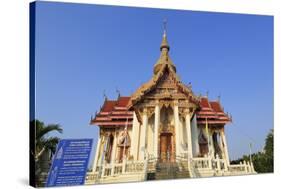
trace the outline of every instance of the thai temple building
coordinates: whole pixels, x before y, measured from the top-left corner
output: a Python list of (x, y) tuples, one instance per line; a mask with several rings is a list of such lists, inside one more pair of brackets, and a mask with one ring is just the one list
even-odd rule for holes
[(169, 55), (170, 47), (167, 40), (166, 30), (165, 28), (160, 49), (160, 56), (153, 69), (153, 75), (151, 79), (140, 87), (130, 96), (120, 96), (115, 100), (105, 99), (99, 112), (95, 116), (91, 118), (90, 124), (99, 127), (99, 133), (93, 165), (92, 171), (87, 173), (85, 184), (127, 182), (166, 179), (208, 177), (215, 176), (255, 174), (252, 162), (243, 162), (237, 165), (231, 165), (230, 162), (225, 131), (225, 126), (232, 121), (232, 117), (225, 113), (222, 105), (219, 100), (211, 100), (206, 96), (198, 96), (194, 94), (190, 85), (185, 85), (179, 78), (176, 67)]

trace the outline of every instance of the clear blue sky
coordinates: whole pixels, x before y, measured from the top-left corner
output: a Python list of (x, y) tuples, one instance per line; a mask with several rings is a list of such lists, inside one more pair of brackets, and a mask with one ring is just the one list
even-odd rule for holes
[(249, 142), (253, 141), (253, 151), (255, 152), (262, 149), (266, 135), (273, 126), (273, 17), (267, 16), (218, 13), (139, 8), (57, 3), (39, 2), (37, 6), (36, 23), (36, 104), (37, 118), (46, 123), (58, 123), (62, 125), (64, 132), (61, 138), (94, 138), (94, 147), (97, 139), (98, 127), (89, 125), (90, 117), (103, 103), (103, 90), (111, 100), (117, 97), (116, 88), (120, 90), (122, 95), (127, 96), (136, 90), (142, 83), (147, 81), (152, 77), (153, 67), (160, 54), (159, 49), (163, 31), (162, 21), (166, 18), (168, 22), (168, 40), (171, 47), (170, 52), (171, 57), (177, 68), (177, 72), (184, 83), (192, 83), (195, 94), (205, 94), (208, 90), (210, 99), (217, 99), (217, 95), (221, 95), (221, 101), (226, 111), (230, 112), (233, 117), (233, 123), (226, 126), (226, 132), (231, 160), (237, 158), (244, 154), (249, 153)]

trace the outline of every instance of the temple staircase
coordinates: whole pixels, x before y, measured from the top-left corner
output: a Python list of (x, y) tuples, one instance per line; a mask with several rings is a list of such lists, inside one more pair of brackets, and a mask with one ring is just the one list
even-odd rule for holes
[(188, 162), (186, 161), (182, 161), (178, 162), (160, 162), (156, 164), (155, 180), (171, 179), (190, 178), (190, 175), (188, 167)]

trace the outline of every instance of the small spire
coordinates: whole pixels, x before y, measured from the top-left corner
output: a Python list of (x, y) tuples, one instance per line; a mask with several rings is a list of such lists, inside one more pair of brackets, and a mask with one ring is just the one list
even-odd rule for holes
[(105, 90), (103, 92), (103, 96), (106, 101), (108, 99), (106, 95)]
[(218, 95), (218, 102), (222, 101), (221, 100), (221, 95)]
[(118, 95), (118, 99), (121, 95), (120, 90), (117, 88), (116, 87), (116, 91)]

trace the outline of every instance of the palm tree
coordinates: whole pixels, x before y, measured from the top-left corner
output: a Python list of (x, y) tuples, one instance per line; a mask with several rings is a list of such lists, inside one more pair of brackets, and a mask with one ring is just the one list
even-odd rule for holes
[(59, 138), (57, 137), (48, 137), (47, 135), (51, 132), (56, 131), (60, 133), (63, 131), (60, 125), (58, 124), (50, 124), (46, 125), (42, 122), (38, 120), (35, 120), (35, 152), (34, 154), (35, 162), (38, 162), (39, 159), (45, 151), (51, 151), (52, 154), (54, 154), (56, 149), (56, 147), (59, 141)]
[[(50, 124), (46, 125), (42, 122), (38, 120), (34, 120), (30, 122), (31, 136), (32, 137), (33, 136), (30, 141), (34, 144), (31, 147), (31, 155), (34, 166), (35, 169), (33, 173), (35, 177), (35, 183), (33, 183), (37, 186), (43, 186), (43, 182), (39, 179), (42, 178), (42, 173), (46, 171), (48, 172), (49, 171), (45, 170), (43, 154), (49, 153), (54, 154), (56, 149), (56, 147), (60, 139), (58, 137), (52, 136), (48, 136), (48, 134), (55, 131), (56, 132), (62, 133), (63, 130), (59, 124)], [(45, 180), (45, 178), (42, 179)]]

